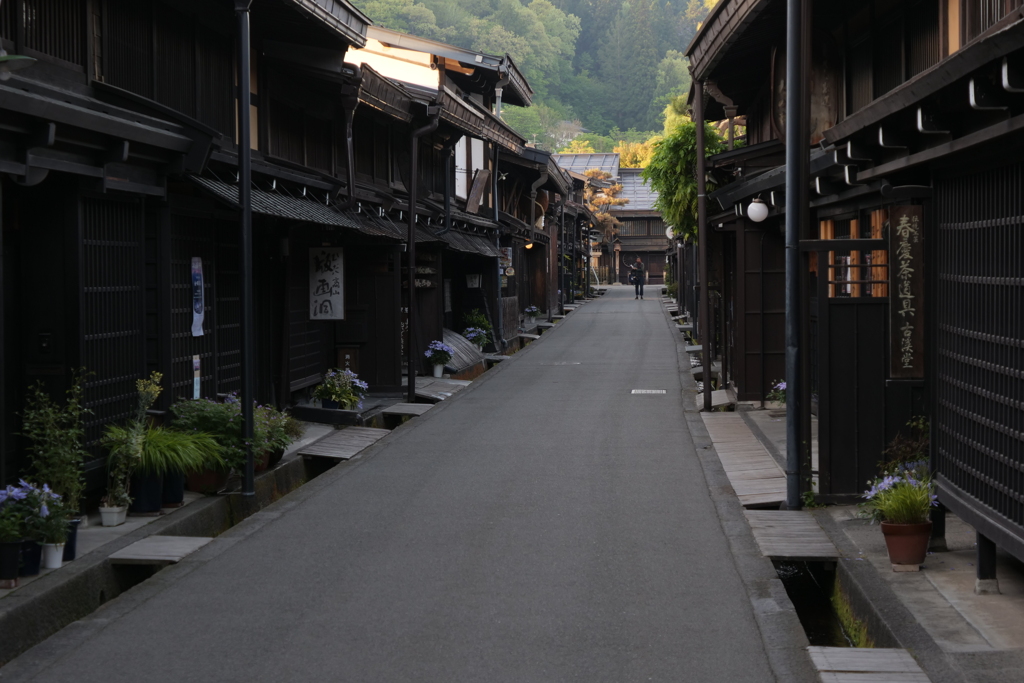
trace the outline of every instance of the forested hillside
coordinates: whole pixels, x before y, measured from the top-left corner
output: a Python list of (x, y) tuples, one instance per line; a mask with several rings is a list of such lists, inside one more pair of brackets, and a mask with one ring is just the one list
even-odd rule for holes
[(378, 25), (493, 54), (510, 53), (536, 90), (535, 106), (527, 110), (506, 108), (506, 119), (522, 133), (545, 148), (559, 148), (585, 127), (595, 147), (604, 147), (603, 140), (645, 139), (649, 136), (626, 131), (661, 131), (662, 113), (669, 101), (689, 89), (687, 63), (682, 54), (714, 0), (358, 0), (354, 3)]

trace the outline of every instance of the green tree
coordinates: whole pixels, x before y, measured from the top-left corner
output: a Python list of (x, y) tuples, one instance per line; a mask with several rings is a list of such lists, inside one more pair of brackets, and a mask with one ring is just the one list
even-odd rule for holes
[[(696, 123), (689, 121), (677, 126), (671, 133), (655, 144), (653, 157), (642, 173), (642, 177), (659, 196), (654, 206), (662, 213), (664, 221), (674, 227), (677, 234), (696, 238), (699, 234), (697, 216), (697, 166)], [(715, 127), (705, 122), (705, 152), (708, 157), (724, 150), (724, 145)], [(707, 188), (710, 192), (716, 186), (710, 176), (707, 180)]]
[(568, 143), (568, 144), (557, 150), (557, 153), (564, 154), (591, 154), (595, 153), (595, 149), (590, 142), (576, 138)]

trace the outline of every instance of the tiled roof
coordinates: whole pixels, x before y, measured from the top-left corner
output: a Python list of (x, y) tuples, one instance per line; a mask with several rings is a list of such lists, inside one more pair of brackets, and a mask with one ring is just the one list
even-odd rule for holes
[(581, 174), (588, 170), (596, 168), (610, 173), (613, 179), (619, 177), (619, 153), (602, 153), (600, 154), (553, 154), (552, 157), (561, 168)]
[(624, 211), (654, 211), (654, 204), (658, 196), (645, 182), (640, 175), (643, 169), (629, 168), (620, 169), (620, 184), (624, 187), (618, 196), (629, 200), (628, 204), (614, 208)]

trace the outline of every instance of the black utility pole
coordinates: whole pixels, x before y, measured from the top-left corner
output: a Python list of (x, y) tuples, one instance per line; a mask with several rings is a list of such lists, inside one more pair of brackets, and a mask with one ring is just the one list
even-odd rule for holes
[(698, 79), (695, 84), (694, 117), (696, 125), (698, 224), (697, 230), (699, 259), (699, 273), (701, 292), (699, 323), (700, 329), (699, 337), (702, 347), (703, 379), (703, 410), (708, 412), (712, 411), (712, 363), (711, 350), (713, 331), (711, 320), (711, 313), (708, 266), (708, 243), (711, 234), (707, 227), (706, 186), (706, 152), (704, 114), (704, 82)]
[(253, 333), (252, 221), (251, 210), (251, 188), (250, 53), (250, 20), (249, 11), (252, 0), (235, 0), (235, 9), (238, 21), (238, 176), (240, 219), (240, 262), (241, 284), (240, 311), (240, 349), (241, 353), (240, 376), (242, 427), (242, 435), (246, 450), (246, 460), (242, 489), (242, 495), (254, 496), (254, 462), (252, 444), (254, 430)]
[(810, 0), (787, 0), (786, 128), (786, 281), (785, 285), (786, 317), (787, 451), (786, 475), (787, 481), (786, 508), (792, 510), (800, 509), (800, 462), (802, 450), (804, 397), (801, 361), (801, 306), (800, 291), (801, 265), (799, 242), (809, 211), (809, 89), (805, 87), (809, 76)]
[(408, 194), (409, 198), (408, 229), (407, 233), (408, 315), (407, 373), (408, 381), (407, 402), (415, 403), (416, 382), (417, 351), (414, 347), (417, 306), (415, 286), (416, 254), (415, 232), (416, 228), (416, 212), (419, 177), (419, 150), (420, 138), (436, 130), (440, 120), (440, 106), (432, 105), (427, 108), (429, 120), (428, 124), (412, 131), (411, 144), (409, 182)]

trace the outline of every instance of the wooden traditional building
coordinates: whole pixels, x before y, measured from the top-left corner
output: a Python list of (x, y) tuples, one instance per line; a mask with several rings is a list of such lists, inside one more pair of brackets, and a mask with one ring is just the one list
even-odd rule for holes
[[(55, 396), (65, 387), (73, 369), (86, 367), (90, 486), (100, 485), (104, 462), (97, 441), (105, 425), (127, 419), (135, 409), (135, 381), (155, 369), (165, 376), (161, 408), (180, 398), (221, 396), (239, 390), (241, 369), (239, 207), (236, 84), (238, 24), (231, 6), (188, 0), (48, 0), (0, 4), (0, 36), (4, 50), (36, 61), (0, 83), (0, 154), (3, 255), (0, 483), (23, 471), (16, 419), (28, 384), (41, 379)], [(412, 348), (416, 373), (425, 347), (470, 308), (483, 308), (494, 320), (499, 349), (518, 342), (521, 291), (529, 302), (546, 301), (548, 258), (521, 248), (529, 241), (551, 245), (551, 231), (523, 225), (522, 187), (564, 194), (569, 184), (546, 159), (524, 151), (524, 141), (492, 112), (501, 100), (527, 107), (532, 92), (510, 58), (468, 52), (373, 28), (369, 19), (344, 0), (254, 0), (251, 4), (251, 183), (255, 321), (255, 398), (284, 407), (305, 402), (328, 368), (349, 366), (381, 394), (402, 391), (405, 355)], [(494, 168), (521, 161), (521, 185), (505, 194)], [(417, 75), (410, 79), (387, 72), (396, 50)], [(418, 324), (407, 329), (409, 272), (414, 280)], [(415, 263), (409, 264), (408, 222), (414, 214)]]
[[(941, 502), (979, 531), (979, 576), (993, 569), (995, 544), (1024, 559), (1024, 385), (1024, 305), (1020, 150), (1024, 109), (1024, 15), (1020, 0), (910, 0), (891, 2), (812, 3), (809, 140), (812, 144), (809, 220), (802, 236), (807, 393), (819, 413), (820, 490), (833, 496), (857, 494), (874, 472), (882, 450), (913, 414), (931, 416), (932, 460)], [(750, 353), (751, 329), (773, 330), (780, 314), (781, 264), (779, 230), (786, 190), (781, 158), (785, 84), (785, 3), (780, 0), (724, 0), (715, 7), (687, 51), (709, 121), (745, 114), (749, 146), (711, 160), (732, 173), (734, 181), (712, 195), (724, 212), (706, 225), (735, 234), (715, 255), (725, 282), (732, 262), (737, 282), (730, 299), (745, 348), (733, 351), (740, 394), (765, 390), (738, 371), (740, 364), (759, 374)], [(759, 197), (769, 205), (768, 219), (756, 224), (747, 217), (752, 200)], [(767, 337), (760, 356), (766, 366), (779, 351), (778, 340)], [(739, 285), (740, 275), (767, 283), (759, 303), (749, 282)]]
[(628, 283), (628, 270), (621, 267), (632, 265), (639, 256), (646, 270), (648, 284), (660, 286), (665, 283), (665, 269), (668, 244), (665, 224), (660, 213), (654, 206), (658, 196), (641, 177), (643, 169), (633, 168), (620, 168), (618, 181), (623, 188), (618, 197), (629, 201), (625, 205), (611, 207), (610, 214), (620, 221), (617, 237), (620, 253), (619, 281), (624, 284)]

